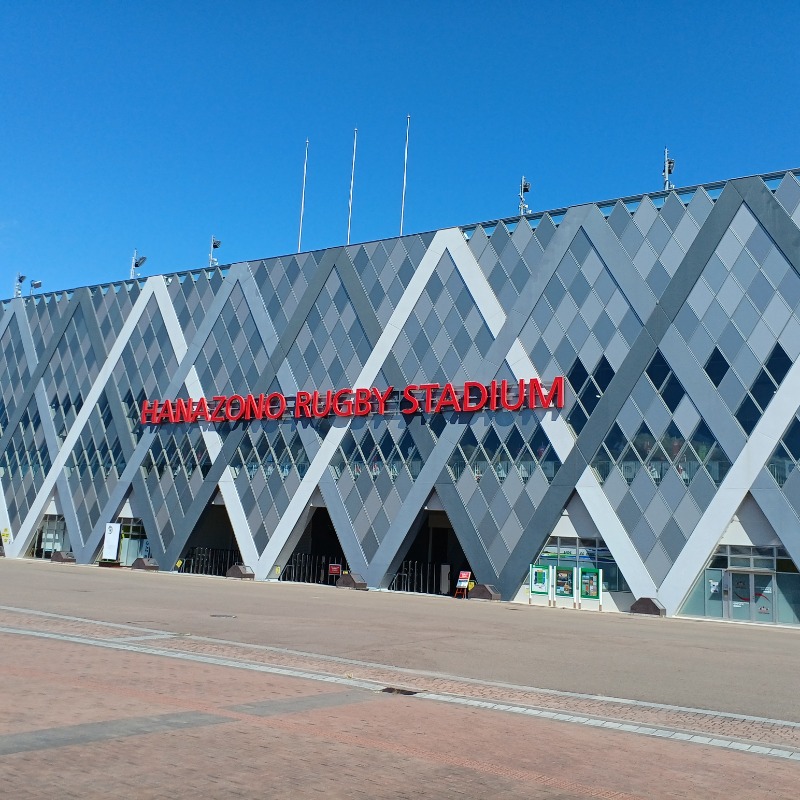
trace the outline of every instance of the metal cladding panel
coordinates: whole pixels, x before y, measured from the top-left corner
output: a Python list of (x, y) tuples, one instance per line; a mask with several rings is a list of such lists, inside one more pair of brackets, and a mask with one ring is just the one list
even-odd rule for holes
[[(800, 350), (800, 181), (791, 172), (777, 179), (751, 178), (492, 223), (8, 301), (0, 318), (0, 485), (0, 520), (12, 535), (7, 555), (25, 555), (51, 497), (57, 495), (79, 560), (92, 560), (107, 520), (115, 518), (127, 497), (142, 519), (161, 567), (171, 567), (215, 493), (222, 494), (241, 551), (262, 579), (285, 559), (309, 520), (309, 500), (316, 491), (324, 498), (347, 559), (375, 586), (386, 586), (403, 557), (434, 490), (478, 578), (512, 596), (566, 509), (577, 509), (603, 537), (635, 594), (659, 596), (674, 614), (748, 492), (798, 559), (800, 513), (796, 489), (800, 452), (797, 360)], [(408, 384), (541, 380), (545, 387), (561, 376), (565, 379), (564, 408), (401, 414), (397, 405), (367, 416), (144, 425), (139, 420), (144, 400), (311, 392), (366, 387), (401, 389)]]

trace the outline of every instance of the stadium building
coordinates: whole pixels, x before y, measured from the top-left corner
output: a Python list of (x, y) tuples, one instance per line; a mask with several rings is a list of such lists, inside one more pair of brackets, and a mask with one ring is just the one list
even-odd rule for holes
[(70, 550), (80, 564), (100, 560), (109, 524), (121, 537), (111, 556), (125, 565), (146, 554), (164, 569), (223, 575), (234, 562), (250, 566), (258, 579), (335, 582), (340, 572), (360, 575), (370, 588), (453, 594), (462, 569), (509, 601), (625, 610), (640, 597), (658, 600), (668, 613), (774, 623), (800, 623), (800, 220), (800, 171), (739, 179), (343, 247), (6, 300), (0, 318), (0, 520), (6, 557), (44, 557)]

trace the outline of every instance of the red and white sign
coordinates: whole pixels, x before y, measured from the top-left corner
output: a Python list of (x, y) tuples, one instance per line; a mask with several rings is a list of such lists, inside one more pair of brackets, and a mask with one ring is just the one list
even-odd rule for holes
[(399, 391), (391, 386), (383, 391), (376, 388), (345, 388), (334, 391), (300, 391), (292, 398), (281, 393), (215, 396), (211, 398), (142, 401), (141, 424), (148, 425), (168, 423), (235, 422), (242, 420), (280, 419), (287, 414), (296, 418), (323, 418), (332, 414), (339, 417), (365, 416), (371, 414), (383, 415), (395, 411), (408, 415), (420, 412), (439, 413), (448, 411), (475, 412), (485, 409), (517, 411), (523, 408), (564, 408), (564, 376), (557, 376), (546, 391), (538, 378), (524, 379), (518, 382), (492, 381), (488, 386), (469, 380), (457, 389), (452, 383), (411, 384)]
[(472, 575), (471, 571), (460, 571), (458, 579), (456, 586), (457, 589), (464, 589), (468, 588), (470, 580)]
[(330, 563), (328, 566), (328, 576), (340, 576), (342, 572), (342, 565), (338, 564)]

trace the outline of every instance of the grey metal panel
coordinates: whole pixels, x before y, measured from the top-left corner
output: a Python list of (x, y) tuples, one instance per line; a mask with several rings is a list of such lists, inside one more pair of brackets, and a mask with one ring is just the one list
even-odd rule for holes
[(696, 407), (725, 452), (732, 456), (740, 451), (744, 443), (744, 437), (741, 430), (703, 369), (697, 362), (673, 326), (660, 342), (660, 348), (674, 373), (680, 381), (689, 397)]
[(775, 482), (766, 470), (761, 469), (751, 488), (750, 493), (768, 520), (796, 565), (800, 564), (800, 521), (784, 494), (777, 486)]
[(752, 178), (738, 179), (730, 182), (735, 186), (758, 220), (775, 242), (796, 271), (800, 274), (800, 229), (760, 178)]
[(698, 234), (671, 282), (610, 384), (578, 438), (577, 445), (567, 458), (545, 497), (535, 513), (530, 527), (523, 535), (503, 570), (497, 586), (505, 598), (515, 593), (528, 567), (530, 554), (539, 552), (556, 523), (579, 477), (593, 456), (653, 355), (661, 339), (680, 309), (742, 202), (742, 198), (729, 183), (718, 200), (704, 227)]
[[(426, 464), (403, 499), (400, 511), (391, 519), (389, 528), (365, 571), (364, 576), (370, 586), (387, 586), (392, 572), (400, 561), (413, 538), (412, 532), (421, 524), (421, 513), (439, 475), (446, 465), (458, 440), (452, 437), (444, 437), (434, 444), (426, 430), (421, 416), (414, 416), (407, 420), (407, 429)], [(343, 264), (338, 265), (340, 275), (363, 327), (373, 346), (383, 332), (373, 311), (352, 264), (349, 259)], [(394, 386), (401, 386), (405, 380), (393, 354), (389, 352), (381, 369)]]
[[(86, 542), (87, 548), (97, 546), (104, 533), (103, 519), (116, 512), (124, 500), (127, 492), (139, 470), (155, 436), (155, 431), (144, 430), (131, 457), (116, 487), (110, 494), (101, 514), (100, 520), (91, 533)], [(194, 339), (165, 391), (167, 397), (175, 396), (183, 384), (200, 350), (205, 342), (233, 288), (234, 281), (224, 281), (220, 290), (209, 309)], [(158, 558), (160, 566), (171, 569), (181, 550)], [(222, 472), (228, 462), (219, 466), (221, 467), (206, 500), (207, 504)], [(186, 540), (203, 510), (199, 508), (185, 536)], [(159, 528), (146, 528), (152, 546)], [(148, 516), (153, 522), (155, 518), (147, 514), (139, 514), (147, 527)], [(163, 280), (161, 275), (148, 280)], [(146, 491), (141, 483), (139, 491)], [(116, 365), (111, 364), (109, 371)]]
[[(495, 377), (511, 347), (529, 318), (536, 302), (541, 296), (584, 221), (595, 206), (589, 205), (570, 207), (544, 251), (538, 267), (526, 283), (513, 307), (505, 310), (506, 318), (478, 369), (475, 379), (489, 381)], [(537, 365), (540, 370), (545, 365)]]
[(591, 210), (584, 222), (583, 226), (593, 245), (601, 254), (606, 265), (613, 275), (625, 297), (642, 322), (650, 316), (656, 304), (656, 299), (634, 265), (632, 259), (623, 248), (619, 240), (613, 233), (599, 209), (595, 206), (590, 206)]
[[(62, 316), (57, 329), (53, 333), (49, 344), (29, 378), (29, 384), (19, 402), (16, 409), (0, 439), (0, 451), (6, 450), (23, 415), (28, 404), (33, 397), (35, 387), (41, 382), (43, 376), (49, 365), (55, 351), (79, 304), (74, 298), (70, 303), (70, 311)], [(22, 312), (18, 317), (25, 317)]]
[[(276, 376), (278, 367), (285, 359), (290, 347), (335, 265), (336, 258), (341, 248), (326, 252), (295, 312), (282, 333), (266, 367), (260, 377), (258, 386), (254, 387), (253, 392), (266, 391)], [(179, 556), (200, 516), (215, 492), (221, 477), (243, 437), (245, 431), (241, 430), (226, 438), (219, 453), (195, 498), (176, 528), (174, 538), (167, 548), (166, 558), (173, 563)], [(227, 280), (227, 291), (219, 293), (181, 364), (182, 379), (169, 387), (172, 393), (179, 389), (189, 368), (195, 361), (233, 288), (234, 280)], [(242, 271), (248, 267), (244, 265), (238, 265)]]
[[(80, 550), (83, 542), (73, 500), (66, 477), (62, 470), (56, 481), (56, 491), (58, 495), (60, 509), (63, 515), (72, 550), (80, 555)], [(60, 449), (42, 380), (31, 381), (34, 392), (51, 462), (55, 460)], [(35, 371), (38, 366), (36, 351), (30, 329), (29, 321), (26, 314), (20, 313), (22, 302), (15, 304), (15, 312), (27, 361), (31, 372)]]

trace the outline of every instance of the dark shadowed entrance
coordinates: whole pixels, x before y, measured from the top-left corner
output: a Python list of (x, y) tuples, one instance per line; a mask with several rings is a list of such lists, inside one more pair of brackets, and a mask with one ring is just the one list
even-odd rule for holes
[(457, 538), (445, 511), (429, 511), (417, 535), (410, 545), (403, 561), (389, 586), (389, 590), (435, 594), (450, 595), (454, 593), (459, 571), (472, 569)]
[(185, 546), (183, 553), (176, 566), (179, 572), (224, 576), (231, 566), (243, 563), (230, 520), (218, 494), (207, 506), (201, 515)]
[(327, 509), (317, 508), (280, 576), (280, 580), (297, 582), (334, 584), (343, 570), (348, 572), (348, 566), (340, 543)]

